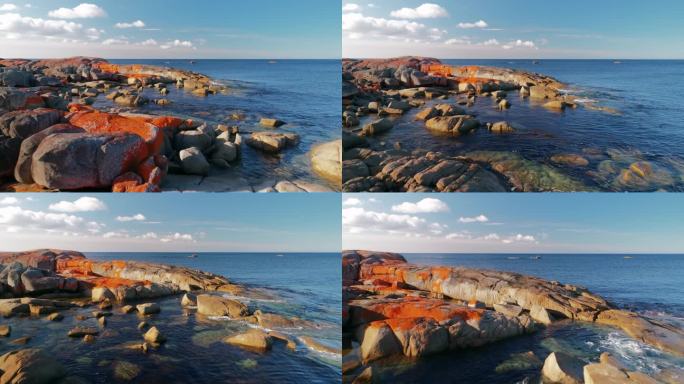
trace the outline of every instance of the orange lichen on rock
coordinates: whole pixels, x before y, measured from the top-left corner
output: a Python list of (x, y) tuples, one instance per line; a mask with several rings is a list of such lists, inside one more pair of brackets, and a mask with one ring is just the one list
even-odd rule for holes
[(93, 278), (89, 278), (84, 281), (85, 285), (91, 288), (96, 287), (104, 287), (108, 288), (113, 289), (120, 287), (125, 287), (144, 286), (152, 284), (148, 281), (141, 281), (122, 278), (116, 277), (95, 277)]
[(92, 261), (85, 259), (67, 259), (61, 258), (56, 261), (56, 271), (58, 274), (79, 275), (87, 276), (92, 274)]
[(83, 111), (74, 112), (66, 117), (72, 125), (82, 128), (91, 133), (107, 133), (126, 132), (133, 133), (143, 138), (147, 145), (148, 152), (137, 161), (140, 161), (149, 155), (159, 153), (164, 141), (162, 132), (158, 127), (143, 120), (104, 112), (83, 110)]
[(431, 318), (439, 322), (458, 318), (464, 320), (479, 319), (482, 313), (482, 309), (473, 309), (446, 302), (443, 300), (411, 297), (407, 297), (400, 302), (378, 303), (367, 308), (374, 313), (378, 314), (387, 319), (414, 318)]

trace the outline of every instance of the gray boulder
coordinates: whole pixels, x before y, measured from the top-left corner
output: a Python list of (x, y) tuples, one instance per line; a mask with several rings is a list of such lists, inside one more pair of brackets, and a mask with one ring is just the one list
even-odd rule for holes
[(196, 147), (193, 147), (181, 150), (179, 155), (181, 162), (181, 166), (184, 172), (188, 174), (207, 175), (210, 169), (210, 165), (200, 149)]
[(14, 170), (14, 176), (17, 181), (21, 183), (30, 184), (34, 182), (31, 174), (32, 156), (42, 141), (48, 136), (52, 134), (65, 133), (77, 133), (85, 131), (81, 128), (76, 127), (69, 124), (56, 124), (46, 129), (34, 134), (22, 142), (19, 140), (21, 144), (20, 148), (18, 152), (18, 156)]

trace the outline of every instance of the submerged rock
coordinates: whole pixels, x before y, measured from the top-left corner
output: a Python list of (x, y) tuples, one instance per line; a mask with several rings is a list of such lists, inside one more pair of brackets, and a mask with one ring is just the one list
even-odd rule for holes
[(256, 132), (251, 134), (249, 138), (246, 141), (247, 145), (260, 150), (268, 152), (279, 152), (287, 147), (296, 146), (299, 142), (299, 135), (292, 133), (260, 132)]

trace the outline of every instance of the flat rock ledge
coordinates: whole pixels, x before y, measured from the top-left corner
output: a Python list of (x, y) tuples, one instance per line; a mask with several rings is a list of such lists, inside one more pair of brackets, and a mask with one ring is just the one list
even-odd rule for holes
[[(475, 347), (526, 333), (560, 320), (585, 321), (619, 328), (632, 337), (671, 354), (684, 356), (684, 331), (638, 314), (615, 308), (604, 299), (581, 287), (514, 273), (461, 267), (421, 266), (408, 263), (401, 254), (356, 250), (342, 252), (343, 294), (343, 335), (358, 342), (358, 360), (351, 371), (360, 371), (374, 360), (396, 355), (419, 357), (451, 350)], [(607, 381), (597, 377), (612, 369), (576, 361), (566, 355), (552, 355), (548, 357), (542, 373), (557, 382), (577, 383), (639, 382), (636, 377), (647, 376), (641, 373), (621, 371), (615, 375), (625, 381)]]

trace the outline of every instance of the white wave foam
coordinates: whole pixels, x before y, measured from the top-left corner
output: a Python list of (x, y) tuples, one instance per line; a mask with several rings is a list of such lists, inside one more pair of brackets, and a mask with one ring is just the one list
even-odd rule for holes
[(577, 103), (585, 104), (586, 103), (596, 103), (597, 101), (597, 100), (589, 98), (580, 98), (573, 100)]

